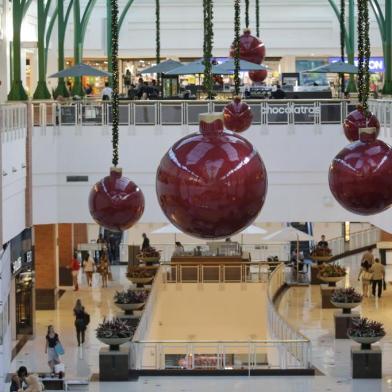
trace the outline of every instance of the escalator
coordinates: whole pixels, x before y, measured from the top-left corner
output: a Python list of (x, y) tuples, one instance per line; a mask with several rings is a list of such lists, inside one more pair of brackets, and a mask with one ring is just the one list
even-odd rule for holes
[[(294, 228), (312, 236), (313, 236), (313, 227), (311, 222), (289, 222), (290, 225)], [(309, 257), (311, 252), (311, 247), (312, 249), (313, 245), (312, 241), (300, 241), (299, 244), (299, 248), (300, 252), (303, 252), (304, 257), (307, 258)], [(292, 241), (290, 244), (290, 254), (292, 254), (294, 250), (295, 250), (297, 245), (296, 241)]]

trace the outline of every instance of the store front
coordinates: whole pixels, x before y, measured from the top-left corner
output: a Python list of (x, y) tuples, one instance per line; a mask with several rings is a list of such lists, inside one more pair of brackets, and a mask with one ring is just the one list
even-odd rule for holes
[(14, 285), (13, 283), (15, 298), (14, 296), (15, 312), (15, 329), (16, 337), (30, 335), (34, 335), (34, 315), (35, 311), (34, 276), (33, 246), (32, 243), (32, 229), (26, 229), (10, 241), (11, 253), (11, 272), (14, 279)]

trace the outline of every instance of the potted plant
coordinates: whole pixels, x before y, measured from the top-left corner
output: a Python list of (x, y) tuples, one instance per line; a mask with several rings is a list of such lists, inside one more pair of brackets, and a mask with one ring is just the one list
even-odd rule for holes
[(117, 290), (114, 296), (114, 304), (127, 313), (132, 313), (133, 309), (134, 311), (143, 307), (148, 297), (149, 292), (145, 290), (136, 290), (128, 289), (130, 290), (119, 292)]
[(329, 286), (336, 286), (336, 283), (343, 279), (345, 279), (344, 278), (346, 274), (346, 269), (336, 264), (325, 264), (321, 266), (320, 265), (318, 277), (320, 280), (325, 282), (329, 284)]
[(150, 264), (158, 263), (160, 259), (160, 253), (153, 247), (149, 247), (138, 253), (136, 257), (147, 265)]
[(104, 319), (102, 323), (98, 325), (96, 331), (96, 335), (97, 339), (106, 344), (110, 346), (110, 350), (117, 351), (119, 350), (119, 346), (131, 340), (135, 331), (135, 327), (134, 327), (125, 321), (115, 318), (116, 319), (108, 320)]
[(127, 278), (131, 281), (136, 284), (146, 284), (152, 282), (153, 279), (156, 271), (155, 269), (151, 270), (152, 269), (140, 268), (136, 268), (138, 269), (133, 269), (128, 271), (127, 276)]
[(383, 338), (386, 334), (382, 323), (364, 318), (353, 319), (351, 328), (349, 328), (348, 333), (348, 337), (356, 342), (361, 344), (361, 350), (371, 350), (371, 344), (375, 343)]
[(353, 308), (358, 307), (361, 302), (363, 297), (355, 289), (350, 287), (351, 288), (340, 288), (335, 290), (332, 295), (330, 300), (333, 305), (338, 308), (341, 308), (344, 314), (349, 314)]

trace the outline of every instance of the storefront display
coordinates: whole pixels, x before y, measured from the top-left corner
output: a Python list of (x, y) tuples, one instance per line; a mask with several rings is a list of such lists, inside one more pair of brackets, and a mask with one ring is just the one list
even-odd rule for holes
[(10, 241), (11, 255), (11, 271), (15, 280), (15, 310), (16, 332), (17, 335), (33, 335), (34, 317), (35, 310), (34, 305), (34, 263), (33, 256), (32, 233), (32, 229), (26, 229)]

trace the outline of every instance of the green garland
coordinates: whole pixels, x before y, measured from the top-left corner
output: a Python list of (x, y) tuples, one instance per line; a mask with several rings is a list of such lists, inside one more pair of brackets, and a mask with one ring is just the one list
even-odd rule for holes
[(240, 68), (240, 0), (234, 0), (234, 57), (234, 77), (235, 95), (239, 96), (240, 92), (240, 80), (239, 76)]
[(245, 0), (245, 24), (246, 28), (249, 28), (249, 0)]
[(160, 62), (160, 0), (156, 0), (156, 11), (155, 9), (156, 15), (156, 63), (159, 64)]
[(213, 39), (213, 0), (203, 0), (204, 31), (203, 53), (204, 75), (204, 80), (203, 85), (209, 99), (212, 99), (213, 85), (212, 65), (211, 61), (212, 57)]
[(111, 0), (111, 15), (112, 21), (111, 25), (112, 33), (112, 81), (113, 85), (112, 102), (112, 139), (113, 157), (112, 162), (115, 167), (117, 166), (119, 159), (119, 81), (118, 58), (118, 0)]
[[(341, 60), (344, 64), (345, 60), (345, 0), (341, 0), (340, 5), (340, 19), (339, 17), (340, 24), (340, 40), (341, 56)], [(345, 81), (344, 74), (341, 74), (341, 90), (343, 94), (345, 91)]]
[(368, 0), (358, 0), (358, 74), (358, 98), (360, 103), (366, 112), (368, 109), (369, 85), (370, 78), (369, 69), (370, 50), (369, 23), (369, 17)]
[(259, 0), (256, 0), (255, 3), (256, 22), (256, 36), (259, 37), (260, 37), (260, 9)]

